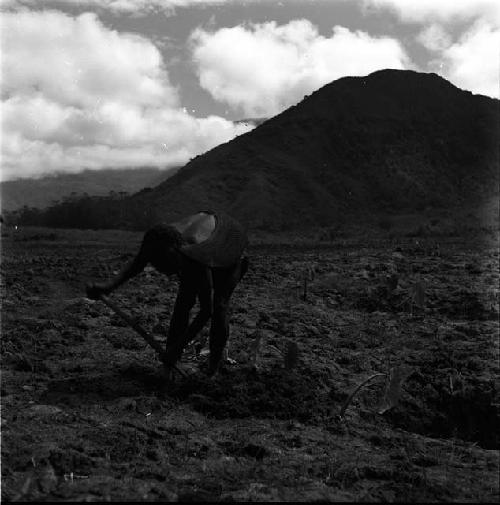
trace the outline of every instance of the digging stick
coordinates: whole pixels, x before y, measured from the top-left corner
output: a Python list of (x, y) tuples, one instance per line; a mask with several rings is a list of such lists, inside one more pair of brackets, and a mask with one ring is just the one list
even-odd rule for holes
[[(145, 330), (134, 320), (126, 313), (122, 310), (113, 302), (105, 295), (100, 295), (99, 299), (112, 310), (136, 331), (139, 335), (143, 337), (146, 342), (156, 351), (162, 361), (163, 350), (159, 342)], [(174, 365), (173, 368), (178, 371), (181, 375), (185, 376), (184, 372)]]
[(356, 387), (356, 388), (349, 396), (344, 403), (339, 413), (338, 417), (342, 419), (344, 415), (347, 408), (357, 392), (365, 385), (372, 380), (377, 377), (385, 376), (388, 374), (382, 373), (375, 373), (369, 377), (364, 381)]

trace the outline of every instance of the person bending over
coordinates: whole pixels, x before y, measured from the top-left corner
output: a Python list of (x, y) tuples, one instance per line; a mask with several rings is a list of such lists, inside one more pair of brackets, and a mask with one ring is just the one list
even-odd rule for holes
[[(149, 264), (162, 273), (169, 276), (175, 274), (179, 276), (179, 287), (169, 327), (165, 352), (161, 358), (167, 368), (173, 367), (180, 358), (185, 347), (202, 329), (211, 317), (209, 337), (209, 375), (215, 374), (218, 370), (229, 335), (229, 304), (232, 293), (248, 269), (248, 259), (244, 254), (248, 241), (247, 235), (241, 224), (226, 214), (209, 211), (202, 211), (172, 223), (161, 223), (148, 230), (145, 234), (138, 254), (116, 277), (106, 282), (86, 284), (87, 297), (97, 299), (103, 294), (108, 294), (133, 277), (139, 274)], [(199, 302), (199, 312), (189, 325), (190, 312), (196, 302), (197, 298)]]

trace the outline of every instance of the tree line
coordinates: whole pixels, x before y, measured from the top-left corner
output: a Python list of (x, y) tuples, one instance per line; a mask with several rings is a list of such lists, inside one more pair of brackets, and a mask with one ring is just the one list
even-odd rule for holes
[[(54, 201), (49, 207), (42, 209), (25, 206), (20, 209), (4, 213), (5, 219), (10, 225), (27, 226), (41, 226), (55, 228), (98, 229), (109, 229), (140, 230), (146, 229), (154, 220), (154, 213), (149, 209), (145, 207), (141, 200), (130, 197), (128, 193), (111, 191), (107, 196), (90, 196), (86, 193), (80, 194), (73, 193), (59, 201)], [(140, 193), (151, 191), (151, 188), (145, 188)]]

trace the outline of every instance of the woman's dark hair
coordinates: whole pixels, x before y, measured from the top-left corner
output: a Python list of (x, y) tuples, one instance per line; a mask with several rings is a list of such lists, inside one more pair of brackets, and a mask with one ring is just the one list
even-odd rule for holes
[(183, 240), (181, 233), (173, 227), (169, 225), (161, 223), (156, 225), (147, 231), (144, 236), (143, 243), (149, 245), (155, 243), (163, 243), (170, 247), (172, 246), (176, 248), (182, 246)]

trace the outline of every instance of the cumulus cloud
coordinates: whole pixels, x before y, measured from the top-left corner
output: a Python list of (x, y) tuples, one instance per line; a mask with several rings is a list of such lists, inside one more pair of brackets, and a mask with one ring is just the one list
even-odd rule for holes
[(429, 62), (429, 69), (438, 73), (459, 87), (477, 93), (499, 98), (500, 92), (500, 27), (480, 18), (462, 33), (457, 35), (454, 41), (452, 36), (439, 24), (433, 24), (422, 30), (416, 40), (433, 53)]
[(247, 125), (236, 125), (219, 117), (194, 118), (181, 107), (178, 90), (170, 83), (160, 52), (147, 38), (107, 29), (92, 12), (73, 17), (58, 11), (24, 11), (3, 14), (2, 109), (2, 178), (25, 177), (56, 170), (71, 171), (89, 168), (147, 165), (161, 166), (182, 163), (194, 156), (249, 129)]
[(431, 52), (428, 69), (437, 72), (461, 88), (494, 97), (499, 97), (500, 77), (500, 2), (496, 0), (417, 0), (361, 0), (367, 12), (374, 10), (391, 10), (404, 22), (418, 24), (422, 27), (415, 40)]
[(433, 63), (442, 66), (442, 71), (456, 86), (493, 97), (500, 98), (500, 28), (496, 28), (480, 20), (455, 43), (446, 48), (439, 59)]
[(280, 26), (273, 22), (225, 28), (212, 32), (199, 28), (194, 31), (191, 37), (192, 50), (201, 86), (217, 100), (225, 102), (251, 116), (267, 116), (272, 115), (301, 100), (303, 96), (331, 81), (346, 75), (364, 75), (382, 68), (406, 68), (410, 65), (407, 55), (398, 41), (387, 37), (373, 37), (361, 31), (354, 32), (336, 25), (330, 38), (320, 35), (316, 27), (307, 20), (296, 20)]
[(425, 47), (431, 51), (437, 51), (441, 50), (446, 49), (451, 45), (451, 37), (447, 32), (441, 25), (437, 24), (431, 24), (422, 31), (417, 37), (417, 41), (421, 43)]

